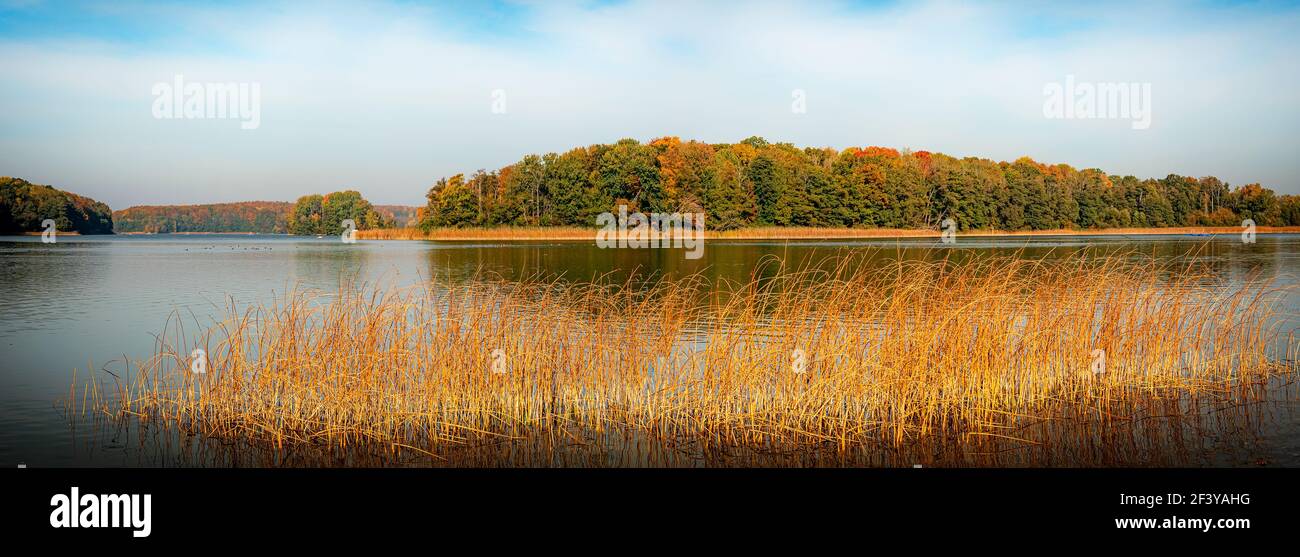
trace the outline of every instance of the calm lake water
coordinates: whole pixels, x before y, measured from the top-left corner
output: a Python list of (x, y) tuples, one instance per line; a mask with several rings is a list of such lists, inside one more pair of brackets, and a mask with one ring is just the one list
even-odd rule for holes
[[(127, 357), (142, 358), (153, 353), (154, 339), (173, 310), (203, 325), (223, 315), (230, 299), (238, 306), (266, 302), (294, 285), (331, 290), (355, 278), (390, 285), (412, 284), (432, 277), (467, 281), (486, 272), (510, 279), (540, 274), (580, 281), (602, 276), (615, 280), (648, 273), (672, 276), (700, 273), (712, 279), (746, 281), (779, 258), (794, 266), (865, 249), (881, 257), (937, 258), (986, 253), (1021, 254), (1026, 257), (1062, 257), (1088, 247), (1171, 259), (1199, 250), (1201, 262), (1209, 265), (1214, 283), (1229, 288), (1255, 273), (1284, 285), (1297, 285), (1295, 273), (1300, 267), (1300, 235), (1260, 235), (1255, 244), (1243, 244), (1237, 236), (961, 238), (955, 246), (945, 246), (936, 239), (827, 241), (707, 241), (702, 259), (685, 259), (681, 250), (598, 249), (592, 242), (458, 242), (364, 241), (348, 245), (335, 238), (233, 235), (61, 237), (56, 244), (42, 244), (39, 237), (0, 237), (0, 458), (0, 465), (37, 467), (158, 465), (142, 459), (130, 441), (98, 443), (92, 451), (62, 415), (59, 400), (66, 397), (74, 369), (81, 376)], [(1300, 418), (1287, 402), (1270, 411), (1255, 448), (1220, 465), (1300, 466)], [(1293, 295), (1285, 303), (1286, 326), (1291, 329), (1300, 304)]]

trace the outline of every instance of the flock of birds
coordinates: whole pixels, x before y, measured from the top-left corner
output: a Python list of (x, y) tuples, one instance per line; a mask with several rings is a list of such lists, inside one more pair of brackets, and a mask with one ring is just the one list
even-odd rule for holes
[[(231, 250), (241, 249), (245, 251), (258, 251), (265, 250), (269, 251), (274, 249), (269, 246), (264, 247), (260, 246), (243, 246), (235, 245), (230, 247)], [(205, 250), (213, 250), (217, 248), (214, 244), (200, 248)], [(189, 252), (192, 248), (184, 248), (184, 251)], [(195, 248), (197, 252), (199, 248)]]

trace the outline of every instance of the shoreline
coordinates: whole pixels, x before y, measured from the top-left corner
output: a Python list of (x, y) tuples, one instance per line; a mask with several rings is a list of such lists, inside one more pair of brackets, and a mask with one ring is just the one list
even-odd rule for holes
[(245, 232), (243, 231), (233, 232), (140, 232), (115, 232), (114, 235), (129, 236), (174, 236), (197, 235), (266, 235), (289, 236), (285, 233), (267, 232)]
[[(427, 233), (417, 228), (376, 229), (356, 231), (358, 240), (494, 241), (564, 241), (593, 239), (600, 228), (556, 227), (502, 227), (498, 228), (453, 228), (435, 229)], [(856, 229), (800, 227), (765, 227), (720, 231), (704, 231), (704, 240), (803, 240), (940, 238), (943, 232), (936, 230), (895, 229)], [(1086, 230), (1064, 229), (1012, 231), (989, 230), (958, 231), (957, 237), (1091, 236), (1204, 236), (1239, 235), (1244, 231), (1239, 227), (1170, 227), (1166, 228), (1123, 228)], [(248, 232), (118, 232), (102, 236), (191, 236), (214, 235), (276, 236), (296, 237), (292, 234)], [(1281, 234), (1300, 234), (1300, 226), (1260, 226), (1254, 231), (1258, 235)], [(57, 236), (82, 236), (76, 231), (58, 231)], [(32, 231), (11, 235), (16, 236), (39, 236), (43, 232)]]
[[(80, 231), (54, 231), (55, 236), (79, 236), (83, 235)], [(12, 236), (42, 236), (46, 233), (43, 231), (25, 231), (19, 234), (12, 234)], [(88, 234), (91, 235), (102, 235), (100, 234)]]
[[(599, 228), (557, 227), (529, 227), (525, 228), (460, 228), (436, 229), (426, 232), (413, 228), (358, 230), (357, 235), (358, 240), (447, 240), (470, 241), (502, 240), (537, 241), (589, 240), (594, 238)], [(772, 227), (719, 231), (704, 231), (704, 240), (824, 240), (847, 239), (933, 238), (941, 237), (942, 232), (937, 230), (814, 228), (808, 227), (776, 228)], [(1220, 227), (1117, 228), (1113, 229), (1080, 230), (1066, 229), (1014, 231), (980, 230), (959, 232), (956, 236), (997, 237), (1041, 236), (1202, 236), (1239, 235), (1244, 231), (1240, 226)], [(1255, 229), (1256, 234), (1277, 234), (1300, 233), (1300, 226), (1262, 226)]]

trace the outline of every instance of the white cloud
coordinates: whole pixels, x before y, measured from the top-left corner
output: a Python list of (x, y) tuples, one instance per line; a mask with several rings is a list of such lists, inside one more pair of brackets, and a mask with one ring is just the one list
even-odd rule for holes
[[(1070, 19), (1018, 5), (975, 6), (946, 2), (863, 8), (844, 5), (677, 3), (638, 1), (608, 6), (538, 4), (517, 29), (477, 29), (435, 8), (362, 4), (291, 4), (245, 12), (214, 8), (119, 9), (138, 18), (156, 17), (177, 29), (174, 36), (124, 43), (92, 38), (25, 38), (0, 41), (0, 68), (13, 84), (1, 93), (0, 167), (13, 174), (83, 192), (120, 208), (131, 204), (203, 202), (264, 198), (291, 199), (304, 193), (354, 186), (376, 202), (418, 203), (427, 186), (442, 175), (509, 164), (525, 154), (629, 137), (645, 140), (667, 134), (713, 141), (735, 141), (754, 134), (805, 145), (890, 145), (1009, 160), (1025, 153), (1043, 160), (1146, 176), (1216, 174), (1236, 184), (1257, 181), (1284, 192), (1300, 192), (1294, 142), (1300, 111), (1292, 100), (1297, 86), (1296, 12), (1181, 13), (1167, 5), (1132, 9), (1118, 3), (1089, 9)], [(150, 118), (150, 86), (177, 73), (197, 81), (255, 81), (262, 84), (262, 127), (242, 132), (234, 122), (160, 121)], [(1043, 84), (1068, 74), (1083, 80), (1151, 82), (1155, 104), (1151, 130), (1133, 131), (1127, 122), (1045, 120), (1041, 113)], [(492, 89), (506, 90), (509, 113), (496, 116), (489, 111)], [(808, 113), (790, 114), (790, 91), (807, 91)], [(1062, 33), (1046, 27), (1084, 21)]]

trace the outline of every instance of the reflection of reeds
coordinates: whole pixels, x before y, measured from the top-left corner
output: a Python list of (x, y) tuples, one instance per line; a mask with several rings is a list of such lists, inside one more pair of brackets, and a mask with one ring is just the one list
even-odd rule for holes
[[(109, 387), (95, 382), (80, 386), (80, 408), (272, 451), (339, 455), (355, 450), (398, 461), (484, 465), (747, 463), (897, 463), (890, 455), (930, 463), (1023, 463), (1076, 464), (1124, 461), (1089, 452), (1121, 451), (1138, 462), (1160, 462), (1161, 448), (1224, 421), (1222, 410), (1258, 401), (1268, 385), (1293, 379), (1296, 342), (1279, 330), (1273, 299), (1283, 292), (1257, 281), (1229, 291), (1206, 288), (1193, 268), (1166, 269), (1120, 257), (1074, 257), (1053, 261), (981, 257), (959, 263), (902, 261), (867, 274), (847, 262), (829, 271), (783, 271), (743, 284), (706, 284), (698, 276), (637, 289), (597, 284), (474, 282), (391, 290), (348, 288), (336, 293), (295, 292), (266, 307), (237, 312), (193, 341), (175, 326), (160, 338), (158, 352)], [(190, 374), (189, 354), (194, 345), (208, 350), (207, 374)]]

